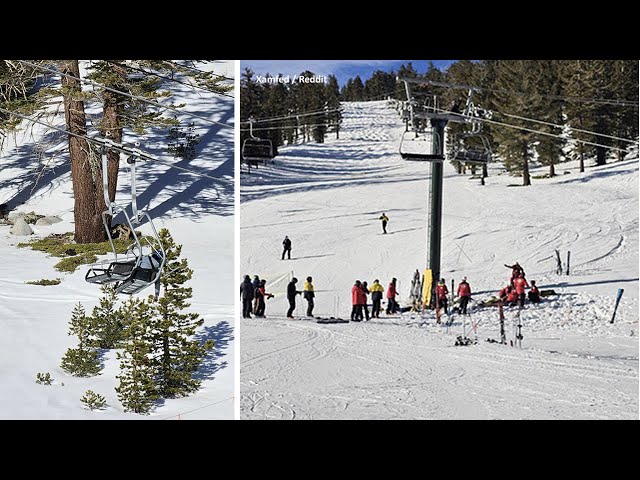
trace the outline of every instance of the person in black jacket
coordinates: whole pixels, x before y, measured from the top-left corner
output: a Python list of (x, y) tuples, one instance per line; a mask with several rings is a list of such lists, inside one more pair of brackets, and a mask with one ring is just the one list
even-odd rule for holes
[(254, 298), (252, 310), (253, 313), (256, 314), (258, 307), (258, 290), (261, 284), (260, 279), (258, 275), (254, 275), (254, 277), (252, 281), (252, 284), (254, 288)]
[(240, 291), (243, 307), (243, 318), (251, 318), (252, 302), (254, 298), (254, 288), (249, 275), (245, 275), (243, 283), (241, 284)]
[(285, 256), (285, 252), (288, 256), (288, 259), (291, 259), (291, 248), (292, 246), (291, 241), (288, 236), (285, 236), (285, 238), (282, 243), (283, 247), (282, 260), (284, 260)]
[(295, 302), (296, 298), (296, 294), (301, 294), (302, 292), (296, 290), (296, 283), (298, 282), (297, 278), (293, 277), (291, 281), (287, 287), (287, 297), (289, 304), (289, 308), (287, 312), (287, 318), (293, 318), (293, 312), (296, 306)]

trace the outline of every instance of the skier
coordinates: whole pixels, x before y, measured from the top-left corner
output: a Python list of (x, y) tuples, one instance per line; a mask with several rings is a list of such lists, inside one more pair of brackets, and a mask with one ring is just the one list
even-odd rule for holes
[(525, 296), (525, 287), (529, 287), (529, 285), (524, 277), (524, 273), (520, 273), (518, 277), (514, 281), (514, 287), (518, 296), (518, 302), (521, 307), (524, 306)]
[(288, 236), (285, 236), (285, 237), (282, 243), (283, 247), (282, 260), (284, 260), (286, 254), (288, 255), (288, 259), (291, 259), (291, 241)]
[(396, 287), (397, 278), (393, 278), (389, 285), (387, 289), (387, 293), (386, 295), (388, 304), (386, 312), (388, 315), (395, 313), (398, 309), (398, 305), (395, 299), (397, 294)]
[(363, 311), (365, 316), (365, 320), (369, 321), (370, 317), (367, 302), (367, 295), (371, 292), (368, 288), (368, 283), (365, 281), (363, 281), (361, 287), (363, 291), (364, 295)]
[(382, 222), (383, 233), (385, 234), (387, 233), (386, 228), (387, 222), (388, 224), (389, 219), (384, 212), (383, 212), (381, 216), (379, 218)]
[(260, 287), (260, 283), (261, 283), (258, 275), (255, 275), (252, 281), (252, 284), (254, 288), (254, 296), (252, 312), (255, 314), (258, 308), (258, 288)]
[(375, 279), (372, 285), (369, 289), (371, 294), (372, 304), (371, 318), (379, 318), (380, 308), (384, 290), (378, 279)]
[(243, 283), (241, 284), (240, 291), (241, 296), (243, 305), (243, 318), (251, 318), (251, 314), (252, 302), (254, 298), (254, 289), (249, 275), (245, 275)]
[(467, 278), (468, 277), (464, 276), (458, 287), (457, 294), (460, 300), (460, 309), (463, 314), (467, 314), (467, 305), (471, 296), (471, 291), (470, 286), (467, 282)]
[(313, 317), (314, 299), (315, 296), (314, 289), (312, 282), (312, 278), (310, 275), (306, 280), (303, 290), (304, 291), (303, 298), (308, 301), (308, 306), (306, 315), (309, 317)]
[(535, 303), (540, 303), (540, 293), (538, 288), (537, 288), (535, 280), (532, 280), (531, 283), (530, 291), (528, 293), (528, 298), (530, 302)]
[(444, 313), (448, 315), (448, 301), (447, 296), (449, 292), (445, 282), (445, 278), (441, 278), (439, 283), (435, 286), (435, 293), (438, 300), (438, 306), (444, 308)]
[(258, 304), (257, 308), (255, 312), (256, 317), (265, 318), (265, 310), (266, 306), (265, 301), (265, 297), (268, 299), (274, 296), (270, 293), (266, 293), (266, 280), (262, 279), (260, 285), (257, 290), (258, 292)]
[(362, 305), (366, 302), (366, 296), (363, 291), (361, 282), (357, 279), (352, 289), (352, 304), (351, 321), (362, 321), (363, 315), (362, 309)]
[(513, 285), (515, 280), (516, 279), (517, 279), (520, 273), (522, 273), (524, 277), (525, 273), (524, 270), (517, 261), (516, 263), (512, 265), (508, 265), (504, 264), (505, 267), (510, 268), (512, 269), (512, 273), (510, 281), (511, 285)]
[(296, 290), (296, 283), (298, 282), (297, 278), (293, 277), (291, 281), (287, 287), (287, 297), (289, 304), (289, 308), (287, 312), (287, 318), (293, 318), (293, 312), (296, 306), (295, 299), (296, 301), (296, 294), (302, 294), (302, 292)]

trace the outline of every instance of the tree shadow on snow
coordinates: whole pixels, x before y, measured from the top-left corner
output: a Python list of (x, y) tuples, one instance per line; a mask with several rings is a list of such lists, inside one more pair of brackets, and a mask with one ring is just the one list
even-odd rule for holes
[(230, 342), (234, 340), (233, 329), (227, 321), (222, 321), (215, 325), (205, 327), (198, 332), (193, 338), (202, 343), (212, 339), (215, 343), (214, 348), (208, 353), (197, 372), (193, 375), (195, 379), (204, 380), (212, 379), (218, 371), (228, 366), (227, 360), (221, 360), (225, 355)]

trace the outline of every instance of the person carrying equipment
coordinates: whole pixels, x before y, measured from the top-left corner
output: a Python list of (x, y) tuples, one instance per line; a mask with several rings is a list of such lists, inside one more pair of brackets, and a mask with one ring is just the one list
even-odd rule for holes
[(460, 300), (460, 309), (463, 314), (467, 314), (467, 307), (469, 300), (471, 297), (471, 290), (470, 286), (467, 282), (467, 278), (468, 277), (464, 276), (458, 287), (457, 294)]
[(266, 280), (262, 279), (260, 285), (257, 290), (258, 294), (257, 293), (258, 303), (255, 313), (256, 317), (265, 318), (265, 308), (266, 310), (265, 298), (273, 298), (272, 294), (266, 292)]
[(384, 289), (380, 283), (378, 279), (375, 279), (369, 290), (371, 294), (372, 303), (371, 318), (379, 318), (381, 303), (383, 297)]
[(309, 317), (313, 317), (314, 299), (315, 296), (314, 289), (312, 282), (312, 276), (307, 277), (307, 278), (303, 288), (304, 293), (303, 294), (303, 299), (307, 300), (308, 306), (306, 315)]
[(291, 241), (288, 236), (285, 236), (285, 237), (282, 243), (283, 247), (282, 260), (284, 260), (286, 254), (288, 255), (288, 259), (291, 259), (291, 249), (292, 245)]

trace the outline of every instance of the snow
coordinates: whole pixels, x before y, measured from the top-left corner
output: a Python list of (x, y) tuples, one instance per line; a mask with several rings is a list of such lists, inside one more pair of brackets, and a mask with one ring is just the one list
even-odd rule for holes
[[(8, 226), (0, 225), (0, 329), (0, 419), (234, 419), (234, 364), (235, 360), (234, 277), (233, 128), (225, 129), (183, 114), (177, 117), (185, 124), (193, 121), (202, 137), (193, 160), (175, 159), (166, 155), (166, 131), (154, 129), (139, 139), (144, 150), (165, 160), (216, 177), (212, 180), (180, 172), (165, 165), (141, 162), (138, 166), (139, 207), (148, 208), (157, 229), (168, 228), (177, 244), (183, 244), (182, 255), (195, 273), (188, 285), (193, 288), (192, 311), (200, 313), (205, 322), (196, 334), (200, 339), (214, 339), (216, 346), (205, 359), (197, 375), (203, 381), (200, 390), (189, 397), (159, 401), (149, 416), (125, 413), (115, 391), (120, 366), (114, 349), (103, 357), (104, 369), (98, 377), (76, 378), (61, 371), (60, 361), (67, 348), (75, 346), (75, 338), (67, 335), (68, 323), (74, 304), (81, 302), (89, 314), (100, 298), (99, 287), (84, 282), (86, 267), (65, 275), (52, 269), (57, 260), (39, 252), (14, 247), (26, 238), (10, 236)], [(26, 212), (34, 210), (41, 215), (59, 215), (63, 221), (50, 226), (32, 226), (36, 236), (73, 231), (73, 200), (67, 153), (61, 135), (43, 132), (44, 127), (35, 127), (32, 133), (9, 136), (0, 160), (0, 202)], [(233, 100), (181, 85), (168, 85), (180, 101), (189, 104), (183, 109), (232, 126), (234, 115)], [(87, 411), (79, 401), (88, 388), (106, 397), (108, 407), (102, 411)], [(58, 155), (45, 154), (41, 163), (48, 166), (33, 190), (40, 168), (33, 154), (34, 148), (51, 138)], [(128, 168), (121, 168), (117, 199), (125, 205), (130, 198)], [(217, 73), (233, 77), (233, 61), (208, 64)], [(63, 280), (58, 286), (28, 286), (25, 281), (57, 277)], [(35, 383), (37, 372), (49, 372), (55, 380), (50, 387)], [(55, 125), (63, 124), (63, 117), (51, 115), (44, 120)], [(134, 141), (134, 137), (125, 135), (125, 141)], [(149, 289), (139, 293), (145, 298)]]
[[(266, 319), (242, 319), (241, 417), (249, 419), (289, 418), (342, 419), (426, 418), (431, 419), (638, 419), (638, 155), (579, 173), (576, 163), (562, 163), (553, 179), (532, 179), (532, 187), (516, 187), (522, 179), (509, 176), (497, 164), (490, 167), (485, 186), (445, 164), (443, 211), (442, 275), (449, 283), (467, 275), (476, 301), (495, 295), (508, 281), (511, 271), (503, 266), (518, 261), (541, 289), (553, 289), (559, 294), (539, 305), (527, 305), (521, 313), (524, 339), (520, 348), (485, 342), (499, 337), (497, 308), (473, 308), (470, 320), (456, 315), (450, 331), (436, 324), (433, 312), (387, 317), (361, 323), (323, 325), (304, 319), (306, 303), (299, 297), (295, 320), (285, 320), (287, 283), (292, 274), (302, 282), (311, 274), (317, 291), (315, 315), (349, 317), (351, 287), (355, 280), (379, 281), (386, 287), (393, 276), (399, 278), (399, 303), (407, 299), (413, 271), (425, 268), (427, 197), (430, 168), (427, 163), (402, 161), (397, 151), (403, 125), (397, 113), (385, 102), (345, 103), (344, 124), (338, 140), (330, 133), (325, 143), (282, 147), (275, 163), (241, 176), (241, 273), (267, 278), (267, 290), (277, 296), (267, 302)], [(555, 248), (565, 257), (571, 250), (571, 275), (556, 276)], [(281, 241), (287, 234), (293, 242), (292, 260), (281, 260)], [(507, 340), (512, 340), (516, 309), (505, 308)], [(456, 348), (454, 339), (464, 333), (479, 340), (477, 345)], [(614, 324), (609, 323), (618, 287), (625, 289)], [(391, 218), (384, 236), (378, 218), (383, 211)], [(533, 166), (532, 176), (547, 174), (547, 168)], [(469, 321), (477, 323), (477, 331), (471, 333)]]

